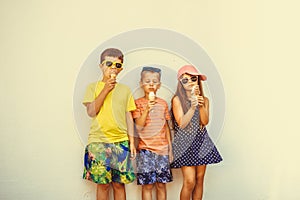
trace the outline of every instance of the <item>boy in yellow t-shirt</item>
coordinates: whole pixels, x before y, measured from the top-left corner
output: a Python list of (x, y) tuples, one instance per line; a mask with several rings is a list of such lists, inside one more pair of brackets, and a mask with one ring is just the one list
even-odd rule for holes
[(173, 180), (170, 168), (170, 163), (172, 160), (172, 149), (170, 135), (170, 130), (168, 124), (168, 120), (170, 120), (170, 115), (168, 109), (168, 105), (166, 101), (156, 96), (156, 92), (160, 88), (161, 84), (160, 80), (161, 76), (161, 70), (158, 68), (147, 66), (142, 68), (140, 86), (144, 91), (145, 95), (135, 101), (137, 108), (133, 113), (139, 138), (137, 160), (137, 184), (142, 186), (142, 200), (152, 199), (152, 190), (155, 185), (156, 189), (156, 199), (158, 200), (167, 199), (166, 183), (170, 182)]
[(122, 200), (126, 199), (125, 184), (135, 181), (135, 176), (130, 158), (134, 159), (136, 155), (133, 134), (133, 120), (131, 112), (136, 109), (133, 97), (129, 87), (116, 82), (116, 77), (123, 69), (123, 54), (119, 49), (109, 48), (104, 51), (101, 55), (99, 66), (103, 74), (102, 80), (95, 83), (90, 84), (87, 88), (84, 98), (83, 103), (86, 107), (87, 113), (92, 119), (87, 145), (85, 149), (83, 178), (91, 181), (97, 183), (97, 200), (104, 199), (108, 199), (109, 195), (109, 187), (112, 183), (114, 194), (114, 199)]

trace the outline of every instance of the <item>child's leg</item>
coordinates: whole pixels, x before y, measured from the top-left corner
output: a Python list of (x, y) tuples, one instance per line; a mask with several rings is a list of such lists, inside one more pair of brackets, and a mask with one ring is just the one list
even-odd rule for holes
[(196, 169), (196, 183), (193, 193), (193, 199), (201, 200), (203, 195), (203, 189), (204, 177), (206, 169), (206, 165), (201, 165), (203, 166), (197, 166)]
[(185, 166), (181, 168), (183, 176), (183, 184), (180, 195), (180, 199), (183, 200), (190, 200), (191, 195), (194, 189), (196, 182), (196, 167), (192, 166)]
[(96, 193), (97, 200), (108, 200), (109, 198), (109, 186), (111, 185), (107, 184), (97, 184), (97, 195)]
[(165, 197), (167, 197), (166, 188), (166, 184), (164, 183), (156, 183), (156, 192), (157, 200), (164, 200), (168, 199)]
[(113, 182), (112, 185), (113, 186), (114, 198), (116, 200), (125, 200), (126, 198), (125, 185), (120, 183)]
[[(110, 183), (112, 180), (111, 169), (107, 168), (107, 166), (102, 163), (107, 163), (107, 160), (111, 158), (110, 157), (111, 155), (106, 152), (110, 152), (110, 147), (107, 145), (103, 143), (91, 143), (86, 147), (84, 161), (84, 171), (83, 178), (92, 181), (97, 184), (96, 195), (96, 199), (99, 200), (108, 200), (109, 198), (109, 193)], [(93, 169), (97, 169), (98, 170), (93, 170)]]
[(128, 141), (125, 141), (121, 142), (112, 144), (112, 157), (110, 161), (110, 165), (112, 173), (112, 185), (113, 189), (114, 197), (115, 200), (125, 200), (126, 198), (125, 184), (131, 183), (135, 180), (135, 176), (132, 164), (130, 159), (129, 146)]
[(153, 184), (145, 184), (147, 185), (142, 185), (142, 200), (152, 200), (152, 194)]
[(152, 151), (141, 149), (143, 150), (140, 150), (137, 156), (137, 183), (138, 185), (142, 185), (142, 200), (152, 200), (152, 190), (154, 185), (153, 185), (156, 181), (155, 166), (155, 162)]
[(166, 183), (171, 182), (173, 179), (170, 167), (169, 160), (169, 156), (167, 155), (157, 155), (155, 156), (156, 160), (156, 176), (157, 180), (156, 185), (156, 194), (157, 200), (166, 200), (167, 198)]

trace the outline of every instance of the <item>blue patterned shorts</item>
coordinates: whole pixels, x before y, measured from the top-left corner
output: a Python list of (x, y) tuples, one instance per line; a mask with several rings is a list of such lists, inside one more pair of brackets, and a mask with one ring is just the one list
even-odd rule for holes
[(124, 183), (125, 184), (133, 182), (135, 180), (135, 176), (133, 168), (131, 161), (129, 157), (130, 154), (128, 141), (124, 141), (117, 143), (92, 143), (88, 145), (85, 150), (84, 163), (84, 168), (83, 179), (89, 180), (98, 184), (106, 184), (112, 182)]
[(168, 155), (159, 155), (151, 151), (142, 149), (143, 150), (140, 150), (137, 156), (137, 185), (153, 184), (157, 182), (162, 183), (167, 183), (172, 181), (173, 180), (172, 175), (170, 168), (169, 157)]

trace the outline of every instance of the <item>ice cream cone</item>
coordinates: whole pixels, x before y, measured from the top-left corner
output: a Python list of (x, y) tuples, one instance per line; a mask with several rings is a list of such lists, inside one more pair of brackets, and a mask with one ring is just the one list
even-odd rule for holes
[(110, 73), (110, 77), (113, 79), (117, 78), (116, 77), (116, 74), (112, 73), (111, 75)]
[(149, 93), (149, 101), (155, 101), (156, 96), (154, 92), (152, 91), (150, 92)]
[[(199, 86), (198, 85), (194, 85), (196, 86), (193, 86), (191, 93), (191, 95), (195, 96), (199, 95)], [(198, 90), (195, 89), (197, 89), (198, 87)]]

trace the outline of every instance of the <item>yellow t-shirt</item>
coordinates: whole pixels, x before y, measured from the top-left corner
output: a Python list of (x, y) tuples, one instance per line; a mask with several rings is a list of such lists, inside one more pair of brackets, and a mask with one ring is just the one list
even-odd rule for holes
[[(95, 142), (101, 142), (110, 143), (119, 142), (123, 141), (128, 140), (127, 129), (126, 116), (126, 112), (132, 111), (136, 109), (133, 97), (129, 87), (123, 84), (117, 83), (114, 89), (107, 95), (101, 108), (99, 112), (96, 117), (92, 118), (88, 140), (88, 144)], [(94, 101), (100, 93), (104, 87), (105, 83), (100, 81), (91, 84), (88, 86), (84, 97), (83, 103), (88, 103)]]

